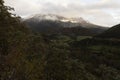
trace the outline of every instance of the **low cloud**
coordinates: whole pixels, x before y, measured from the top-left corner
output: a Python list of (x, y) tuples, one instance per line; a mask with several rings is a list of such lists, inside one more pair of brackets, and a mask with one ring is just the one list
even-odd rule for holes
[(90, 2), (90, 0), (75, 0), (77, 1), (73, 0), (44, 0), (45, 1), (41, 0), (5, 0), (7, 6), (8, 5), (9, 5), (15, 8), (15, 12), (14, 13), (23, 17), (34, 14), (39, 14), (37, 13), (45, 14), (49, 13), (56, 14), (69, 17), (82, 17), (89, 21), (100, 25), (109, 26), (115, 25), (115, 24), (119, 23), (120, 17), (120, 0), (93, 0), (93, 2)]

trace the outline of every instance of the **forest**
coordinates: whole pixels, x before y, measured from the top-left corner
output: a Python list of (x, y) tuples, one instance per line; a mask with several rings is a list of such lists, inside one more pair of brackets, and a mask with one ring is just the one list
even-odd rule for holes
[(78, 35), (74, 36), (62, 34), (47, 34), (43, 33), (35, 32), (28, 28), (26, 24), (22, 22), (20, 17), (14, 15), (14, 14), (10, 13), (10, 11), (15, 9), (8, 6), (5, 6), (3, 0), (0, 0), (0, 80), (120, 80), (120, 41), (119, 37), (115, 38), (119, 36), (120, 32), (116, 33), (115, 33), (115, 37), (112, 38), (112, 39), (106, 36), (111, 34), (107, 32), (104, 33), (103, 34), (107, 33), (105, 37), (102, 37), (102, 33), (101, 35), (93, 36), (80, 36)]

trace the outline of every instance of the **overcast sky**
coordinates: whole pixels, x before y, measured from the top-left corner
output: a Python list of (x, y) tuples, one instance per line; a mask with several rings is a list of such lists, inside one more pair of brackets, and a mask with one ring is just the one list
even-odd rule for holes
[(8, 5), (15, 8), (15, 12), (14, 13), (22, 17), (26, 17), (34, 14), (48, 14), (48, 13), (52, 14), (56, 14), (61, 15), (67, 17), (81, 17), (88, 21), (99, 25), (108, 26), (112, 26), (117, 24), (120, 23), (120, 0), (5, 0), (6, 5)]

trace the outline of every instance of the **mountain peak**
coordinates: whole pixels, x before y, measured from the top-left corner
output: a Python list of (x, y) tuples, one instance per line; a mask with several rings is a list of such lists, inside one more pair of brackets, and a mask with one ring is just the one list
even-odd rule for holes
[(26, 19), (25, 20), (25, 21), (30, 22), (40, 23), (42, 21), (50, 21), (60, 23), (64, 26), (66, 27), (70, 27), (81, 26), (87, 28), (103, 28), (103, 26), (96, 25), (91, 23), (86, 20), (85, 20), (81, 17), (74, 17), (70, 18), (61, 16), (60, 15), (52, 14), (36, 14), (31, 16)]
[(31, 19), (37, 21), (35, 20), (39, 21), (46, 20), (58, 21), (65, 22), (78, 23), (87, 23), (89, 22), (85, 20), (81, 17), (75, 18), (69, 18), (58, 15), (54, 14), (36, 14), (31, 16), (27, 19)]
[(64, 17), (58, 15), (52, 14), (37, 14), (33, 15), (27, 18), (30, 19), (37, 20), (38, 21), (47, 20), (58, 21), (62, 19), (64, 19)]

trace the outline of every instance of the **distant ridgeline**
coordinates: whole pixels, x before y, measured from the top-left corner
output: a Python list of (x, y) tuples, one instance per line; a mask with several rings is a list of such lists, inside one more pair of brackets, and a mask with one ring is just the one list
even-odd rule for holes
[(106, 31), (101, 34), (95, 37), (100, 38), (107, 38), (120, 39), (120, 24), (116, 25)]
[(102, 33), (93, 37), (94, 38), (88, 38), (78, 42), (77, 44), (86, 45), (99, 45), (97, 44), (101, 45), (105, 45), (116, 46), (120, 46), (120, 24), (116, 25)]

